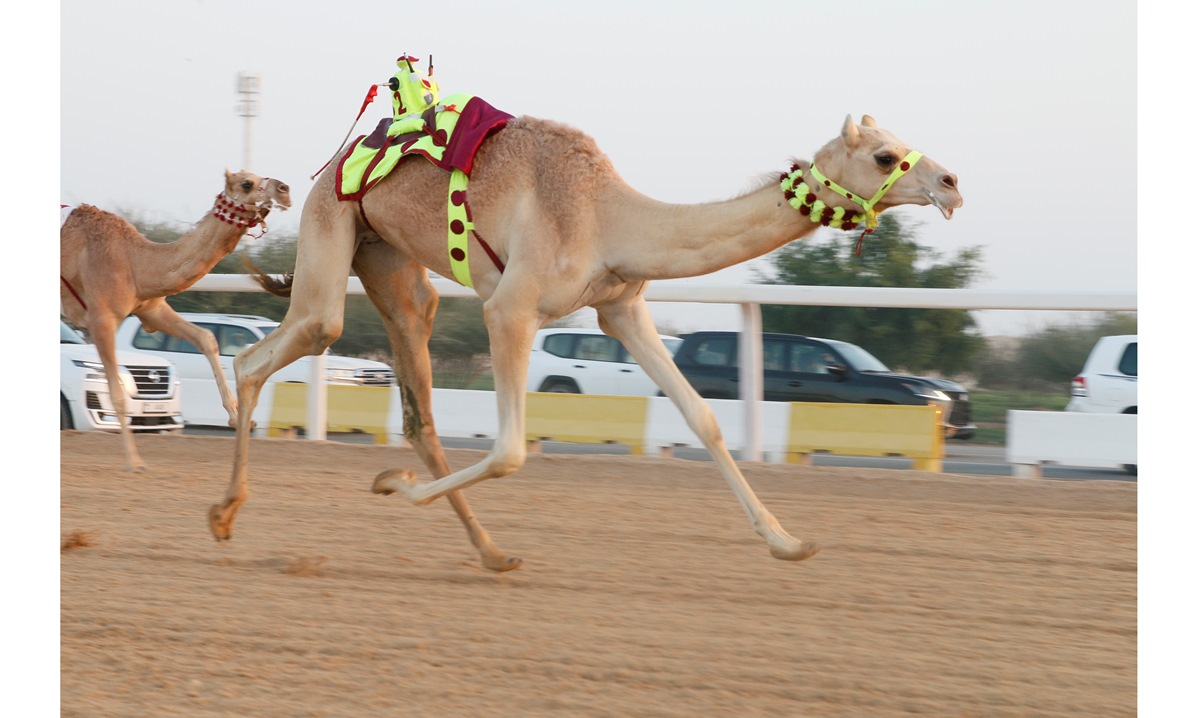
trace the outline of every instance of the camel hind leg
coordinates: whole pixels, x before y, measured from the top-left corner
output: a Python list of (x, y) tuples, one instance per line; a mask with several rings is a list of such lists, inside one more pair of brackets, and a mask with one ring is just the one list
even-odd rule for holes
[[(301, 357), (320, 354), (341, 335), (347, 279), (356, 242), (352, 204), (335, 202), (333, 207), (320, 207), (310, 199), (305, 205), (301, 221), (292, 297), (285, 317), (276, 329), (235, 358), (234, 365), (238, 407), (233, 471), (224, 499), (210, 508), (208, 517), (211, 531), (217, 540), (230, 539), (237, 511), (248, 498), (248, 460), (252, 419), (262, 387), (272, 374)], [(322, 191), (319, 182), (314, 192)]]
[(161, 331), (167, 334), (190, 342), (201, 350), (209, 361), (223, 405), (228, 415), (229, 427), (237, 427), (237, 400), (230, 388), (220, 362), (218, 344), (211, 331), (198, 326), (185, 319), (166, 303), (165, 298), (159, 298), (135, 313), (142, 321), (144, 328), (148, 331)]
[(526, 457), (525, 418), (525, 391), (527, 371), (534, 335), (544, 316), (535, 308), (536, 296), (532, 297), (526, 288), (537, 279), (510, 272), (498, 289), (484, 304), (484, 316), (489, 335), (493, 365), (499, 429), (491, 451), (483, 460), (471, 466), (429, 482), (417, 482), (411, 471), (393, 470), (385, 472), (377, 478), (377, 487), (400, 492), (414, 504), (423, 505), (482, 481), (511, 475), (524, 464)]
[(730, 455), (711, 409), (680, 372), (658, 335), (648, 308), (641, 297), (637, 296), (597, 307), (600, 327), (622, 343), (638, 363), (680, 410), (689, 426), (704, 444), (750, 520), (755, 531), (767, 541), (771, 556), (786, 560), (803, 560), (819, 552), (819, 545), (813, 541), (801, 541), (788, 534), (757, 497)]
[[(434, 423), (431, 398), (432, 372), (428, 344), (439, 297), (429, 281), (426, 269), (385, 242), (368, 240), (360, 244), (352, 265), (369, 298), (380, 312), (391, 344), (404, 411), (404, 432), (408, 441), (435, 479), (451, 474)], [(507, 571), (520, 567), (521, 559), (508, 556), (495, 546), (488, 533), (475, 517), (463, 492), (454, 490), (446, 496), (467, 531), (470, 541), (480, 552), (483, 566), (494, 571)], [(387, 479), (377, 479), (372, 489), (377, 493), (391, 494)]]

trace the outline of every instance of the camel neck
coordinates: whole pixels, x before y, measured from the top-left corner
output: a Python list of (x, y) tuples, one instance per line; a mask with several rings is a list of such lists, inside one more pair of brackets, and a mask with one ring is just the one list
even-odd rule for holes
[(620, 258), (609, 265), (618, 275), (628, 280), (643, 280), (700, 276), (758, 257), (815, 230), (816, 226), (804, 218), (789, 205), (775, 183), (738, 198), (722, 202), (696, 205), (677, 205), (658, 202), (637, 194), (628, 194), (614, 203), (612, 213), (613, 241), (623, 247)]
[(150, 243), (151, 255), (155, 260), (146, 262), (146, 266), (154, 266), (155, 270), (142, 273), (139, 277), (139, 293), (154, 296), (173, 294), (190, 285), (206, 274), (224, 257), (231, 253), (245, 234), (245, 228), (217, 217), (215, 212), (209, 212), (189, 231), (172, 243)]

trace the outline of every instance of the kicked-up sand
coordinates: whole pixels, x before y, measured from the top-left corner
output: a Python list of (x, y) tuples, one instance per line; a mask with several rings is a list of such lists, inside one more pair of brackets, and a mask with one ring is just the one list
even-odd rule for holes
[[(501, 574), (486, 571), (446, 501), (420, 507), (369, 491), (376, 473), (395, 466), (425, 471), (411, 449), (322, 441), (253, 439), (249, 496), (225, 544), (212, 539), (205, 515), (229, 482), (234, 442), (228, 437), (138, 436), (137, 445), (149, 468), (141, 475), (126, 472), (119, 437), (95, 432), (61, 431), (61, 715), (65, 717), (454, 717), (847, 716), (1065, 717), (1134, 716), (1137, 712), (1137, 484), (1117, 481), (1027, 480), (886, 470), (742, 463), (748, 481), (790, 534), (819, 541), (823, 551), (799, 564), (772, 559), (713, 463), (654, 457), (533, 455), (518, 474), (467, 489), (474, 511), (501, 549), (526, 561), (519, 570)], [(483, 451), (449, 450), (455, 470), (481, 459)]]

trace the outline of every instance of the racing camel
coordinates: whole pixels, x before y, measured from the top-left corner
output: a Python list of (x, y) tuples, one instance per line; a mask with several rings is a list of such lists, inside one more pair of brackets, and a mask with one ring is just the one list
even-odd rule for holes
[(596, 309), (601, 329), (619, 340), (677, 407), (703, 443), (774, 558), (802, 561), (819, 551), (817, 542), (793, 538), (756, 496), (727, 449), (711, 409), (679, 372), (658, 336), (643, 295), (650, 280), (699, 276), (755, 258), (827, 225), (846, 229), (871, 228), (878, 213), (897, 205), (934, 205), (947, 220), (962, 203), (955, 176), (864, 116), (858, 125), (848, 115), (838, 136), (823, 146), (810, 162), (796, 161), (754, 190), (728, 201), (692, 205), (668, 204), (644, 196), (625, 183), (591, 137), (567, 125), (526, 116), (513, 119), (480, 145), (470, 177), (470, 210), (476, 231), (471, 246), (488, 252), (469, 264), (469, 280), (482, 301), (494, 372), (499, 428), (493, 448), (481, 462), (451, 473), (433, 425), (428, 340), (438, 299), (425, 270), (454, 277), (454, 248), (447, 252), (448, 173), (418, 158), (401, 162), (357, 202), (338, 200), (334, 167), (321, 173), (303, 207), (295, 272), (275, 289), (292, 300), (281, 326), (234, 361), (240, 411), (232, 477), (223, 500), (209, 509), (210, 528), (218, 540), (229, 539), (238, 508), (247, 500), (250, 418), (264, 382), (280, 368), (302, 356), (319, 354), (341, 334), (347, 274), (352, 267), (387, 325), (404, 403), (404, 433), (435, 479), (420, 482), (412, 470), (392, 467), (376, 476), (372, 491), (383, 494), (398, 492), (419, 506), (447, 496), (488, 568), (503, 572), (521, 564), (498, 549), (473, 515), (462, 492), (480, 481), (508, 476), (523, 466), (527, 451), (524, 420), (527, 365), (535, 332), (549, 322), (587, 306)]
[(129, 470), (141, 470), (146, 466), (136, 451), (126, 415), (125, 392), (119, 378), (114, 338), (118, 325), (130, 314), (138, 316), (148, 331), (160, 331), (187, 340), (202, 349), (211, 364), (231, 426), (237, 425), (237, 402), (227, 384), (218, 357), (218, 346), (211, 332), (183, 319), (167, 303), (165, 297), (188, 289), (234, 249), (247, 230), (261, 224), (273, 206), (289, 209), (291, 202), (289, 186), (275, 179), (263, 178), (245, 171), (233, 173), (226, 170), (224, 187), (210, 211), (188, 232), (172, 243), (155, 243), (142, 236), (128, 221), (86, 203), (71, 210), (60, 230), (61, 312), (70, 323), (87, 331), (101, 358), (114, 410), (118, 417)]

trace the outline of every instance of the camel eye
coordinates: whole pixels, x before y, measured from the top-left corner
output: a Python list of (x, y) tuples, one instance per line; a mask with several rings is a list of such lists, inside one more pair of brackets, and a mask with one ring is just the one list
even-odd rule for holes
[(249, 181), (244, 181), (241, 186), (244, 191), (250, 191), (253, 187), (253, 183)]
[(892, 153), (885, 153), (875, 156), (875, 159), (878, 165), (882, 168), (890, 168), (896, 163), (897, 159)]

